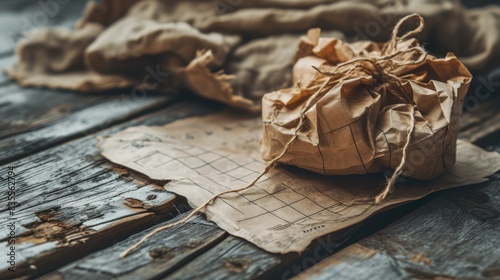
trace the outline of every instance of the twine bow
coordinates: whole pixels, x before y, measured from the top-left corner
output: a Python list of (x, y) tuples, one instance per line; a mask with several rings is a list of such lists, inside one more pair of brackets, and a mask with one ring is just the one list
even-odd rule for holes
[[(146, 235), (138, 242), (119, 255), (122, 259), (132, 251), (137, 248), (151, 237), (160, 232), (185, 223), (195, 215), (199, 213), (218, 198), (226, 194), (243, 191), (252, 187), (266, 174), (271, 170), (286, 153), (296, 139), (305, 122), (305, 114), (314, 103), (316, 101), (330, 89), (329, 85), (337, 78), (355, 75), (355, 70), (360, 69), (371, 74), (381, 82), (385, 82), (393, 80), (399, 83), (407, 79), (399, 77), (392, 72), (395, 66), (401, 66), (416, 65), (425, 61), (427, 54), (421, 47), (415, 47), (405, 50), (397, 50), (398, 43), (405, 40), (411, 36), (420, 33), (423, 29), (423, 20), (421, 16), (417, 14), (412, 14), (401, 19), (395, 27), (392, 33), (391, 40), (385, 44), (382, 50), (382, 55), (377, 57), (361, 57), (336, 65), (332, 72), (314, 68), (325, 77), (324, 82), (313, 88), (314, 92), (300, 112), (299, 122), (295, 129), (293, 137), (289, 140), (280, 154), (268, 163), (267, 167), (250, 183), (244, 187), (237, 189), (225, 191), (217, 194), (196, 208), (187, 216), (177, 222), (160, 227), (152, 231)], [(409, 144), (414, 125), (414, 109), (412, 103), (410, 116), (413, 124), (409, 130), (406, 144), (403, 149), (403, 156), (400, 164), (392, 176), (387, 182), (386, 189), (374, 199), (377, 204), (381, 202), (389, 193), (397, 178), (401, 173), (406, 157), (406, 151)], [(397, 35), (402, 24), (410, 18), (417, 18), (420, 24), (416, 29), (407, 33), (400, 38)], [(419, 54), (418, 59), (414, 60), (409, 59), (415, 55), (399, 60), (394, 58), (408, 53)]]
[[(316, 71), (324, 76), (332, 76), (348, 78), (355, 74), (355, 70), (361, 70), (370, 74), (381, 83), (386, 82), (390, 80), (400, 82), (407, 80), (394, 74), (393, 71), (396, 67), (403, 66), (418, 65), (424, 62), (427, 57), (426, 51), (420, 47), (414, 47), (404, 50), (397, 50), (398, 43), (406, 41), (410, 37), (419, 33), (423, 30), (424, 24), (423, 18), (417, 14), (413, 14), (405, 17), (400, 20), (395, 27), (392, 33), (391, 38), (382, 48), (380, 56), (362, 57), (358, 57), (348, 61), (339, 64), (335, 66), (326, 66), (322, 69), (312, 66)], [(419, 22), (419, 26), (415, 29), (406, 33), (403, 37), (398, 37), (401, 25), (405, 22), (413, 18), (417, 18)], [(330, 71), (324, 70), (326, 68), (334, 68)], [(402, 56), (401, 60), (395, 58)], [(404, 56), (406, 54), (412, 54), (408, 56)]]

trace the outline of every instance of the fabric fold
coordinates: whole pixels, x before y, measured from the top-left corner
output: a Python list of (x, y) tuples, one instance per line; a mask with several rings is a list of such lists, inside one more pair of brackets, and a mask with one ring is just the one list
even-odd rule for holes
[[(292, 85), (293, 77), (288, 74), (296, 61), (295, 50), (302, 33), (315, 27), (336, 32), (335, 39), (319, 42), (316, 51), (319, 57), (328, 53), (330, 47), (341, 48), (336, 39), (385, 41), (390, 36), (389, 32), (400, 18), (414, 12), (421, 14), (428, 23), (418, 39), (435, 52), (444, 54), (451, 51), (473, 72), (486, 72), (500, 63), (500, 38), (497, 33), (500, 23), (500, 9), (497, 5), (467, 10), (456, 0), (395, 1), (381, 0), (337, 1), (318, 0), (305, 2), (272, 0), (215, 2), (210, 0), (165, 1), (161, 0), (104, 0), (99, 3), (90, 2), (84, 14), (73, 31), (50, 29), (36, 31), (18, 46), (18, 60), (15, 66), (6, 70), (7, 74), (22, 85), (66, 89), (88, 92), (119, 88), (141, 87), (161, 92), (177, 92), (187, 89), (208, 98), (231, 105), (255, 107), (264, 93)], [(192, 65), (200, 65), (196, 54), (211, 51), (210, 63), (204, 65), (211, 74), (207, 78), (225, 93), (219, 95), (213, 92), (200, 93), (203, 86), (191, 84), (198, 79), (186, 78), (186, 74), (198, 68)], [(150, 72), (146, 68), (156, 69), (158, 65), (161, 73), (168, 72), (170, 76), (154, 89), (143, 81)], [(345, 60), (348, 49), (342, 49), (337, 60)], [(351, 44), (360, 48), (366, 47), (361, 44)], [(242, 103), (233, 101), (237, 99), (246, 100)], [(222, 69), (224, 78), (218, 74)]]

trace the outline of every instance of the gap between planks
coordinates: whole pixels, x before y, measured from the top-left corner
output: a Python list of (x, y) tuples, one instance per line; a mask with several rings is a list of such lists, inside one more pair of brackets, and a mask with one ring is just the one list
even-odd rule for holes
[[(500, 174), (497, 173), (487, 182), (476, 185), (443, 191), (434, 199), (388, 227), (340, 251), (297, 276), (294, 280), (328, 280), (334, 278), (351, 280), (378, 279), (500, 279), (500, 233), (498, 229), (500, 225)], [(500, 144), (498, 144), (495, 151), (500, 152)]]
[[(5, 164), (62, 144), (100, 131), (119, 124), (127, 122), (143, 115), (160, 110), (178, 101), (177, 97), (162, 95), (153, 95), (133, 101), (123, 102), (119, 96), (93, 95), (87, 96), (75, 93), (65, 93), (56, 91), (35, 89), (21, 89), (21, 92), (15, 93), (0, 94), (0, 103), (9, 104), (0, 108), (0, 115), (6, 115), (0, 123), (4, 135), (0, 140), (0, 164)], [(15, 123), (12, 119), (17, 116), (18, 120)], [(48, 97), (52, 98), (52, 102), (46, 101)], [(82, 105), (81, 102), (88, 102), (87, 106)], [(14, 117), (6, 117), (11, 115), (15, 111)], [(39, 102), (31, 102), (34, 98)], [(61, 99), (55, 102), (54, 99)]]
[[(17, 198), (18, 206), (15, 214), (19, 219), (18, 237), (24, 241), (17, 250), (25, 259), (19, 259), (16, 265), (20, 272), (18, 276), (35, 277), (44, 274), (97, 250), (104, 248), (137, 232), (171, 218), (176, 211), (174, 205), (175, 196), (162, 188), (163, 183), (153, 181), (108, 162), (101, 157), (96, 147), (96, 135), (90, 135), (46, 150), (13, 163), (18, 174)], [(220, 105), (198, 100), (197, 102), (181, 102), (149, 115), (140, 117), (98, 133), (102, 137), (131, 126), (142, 125), (162, 125), (182, 118), (204, 114), (221, 109)], [(8, 276), (6, 269), (5, 262), (1, 262), (2, 270), (0, 278)], [(6, 197), (0, 197), (0, 204), (7, 204)], [(0, 217), (6, 219), (7, 212), (2, 211)], [(5, 165), (0, 170), (8, 170)], [(76, 235), (76, 240), (69, 240)]]

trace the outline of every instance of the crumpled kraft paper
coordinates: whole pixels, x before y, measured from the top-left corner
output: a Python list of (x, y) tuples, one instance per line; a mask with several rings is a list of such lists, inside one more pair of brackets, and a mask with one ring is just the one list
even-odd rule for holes
[[(455, 0), (396, 1), (378, 0), (338, 1), (319, 0), (311, 1), (288, 1), (266, 0), (244, 1), (182, 0), (104, 0), (98, 3), (91, 2), (74, 30), (44, 29), (31, 32), (27, 40), (19, 43), (17, 64), (7, 70), (8, 75), (22, 85), (67, 89), (85, 92), (92, 92), (115, 88), (130, 88), (139, 87), (160, 92), (179, 92), (186, 89), (208, 98), (239, 107), (254, 107), (264, 93), (293, 85), (290, 71), (294, 65), (296, 42), (308, 29), (317, 27), (337, 31), (336, 37), (341, 39), (345, 36), (355, 40), (366, 39), (385, 41), (395, 23), (405, 15), (416, 12), (424, 17), (427, 24), (419, 38), (423, 43), (432, 39), (432, 50), (444, 54), (451, 50), (472, 71), (486, 71), (500, 63), (500, 39), (497, 35), (500, 7), (493, 6), (476, 9), (465, 9)], [(200, 86), (201, 81), (208, 81), (209, 87)], [(212, 53), (200, 59), (208, 50)]]
[[(374, 204), (373, 196), (380, 191), (381, 175), (332, 176), (320, 175), (293, 167), (280, 165), (269, 172), (253, 187), (242, 192), (229, 194), (219, 198), (205, 209), (206, 217), (231, 234), (241, 237), (270, 252), (277, 253), (302, 252), (316, 238), (358, 223), (372, 215), (389, 207), (420, 198), (434, 191), (481, 182), (500, 169), (500, 153), (487, 152), (471, 144), (459, 141), (457, 149), (457, 162), (451, 170), (434, 180), (424, 181), (403, 178), (394, 192), (379, 204)], [(180, 120), (164, 126), (148, 127), (143, 126), (130, 128), (111, 136), (100, 139), (99, 145), (102, 155), (111, 161), (142, 173), (156, 180), (172, 180), (164, 186), (166, 190), (184, 196), (193, 207), (199, 206), (219, 192), (243, 187), (256, 178), (266, 165), (258, 151), (262, 127), (260, 118), (246, 116), (240, 112), (226, 111), (210, 115)]]
[[(298, 131), (298, 135), (278, 162), (292, 165), (326, 175), (362, 174), (396, 170), (403, 161), (402, 174), (417, 179), (432, 179), (452, 168), (455, 162), (456, 146), (463, 101), (468, 89), (472, 76), (462, 63), (451, 53), (441, 59), (425, 53), (414, 39), (402, 40), (397, 38), (384, 44), (367, 41), (345, 43), (335, 38), (320, 38), (317, 30), (311, 30), (301, 43), (298, 59), (293, 71), (294, 82), (296, 86), (269, 93), (264, 96), (262, 108), (264, 133), (261, 142), (261, 149), (264, 159), (270, 161), (280, 155), (294, 135), (303, 112), (305, 125)], [(323, 71), (333, 71), (330, 75), (319, 73)], [(310, 107), (302, 110), (313, 99)], [(420, 18), (416, 15), (406, 19)], [(391, 49), (391, 44), (396, 44), (396, 48)], [(407, 153), (403, 159), (403, 149)]]

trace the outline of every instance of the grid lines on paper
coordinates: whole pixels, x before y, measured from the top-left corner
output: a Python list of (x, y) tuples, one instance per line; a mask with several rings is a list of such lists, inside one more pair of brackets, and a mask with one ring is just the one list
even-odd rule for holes
[[(191, 145), (185, 145), (185, 150), (173, 146), (169, 148), (169, 155), (160, 151), (155, 151), (135, 160), (135, 164), (155, 168), (161, 168), (169, 166), (181, 165), (195, 171), (205, 179), (225, 190), (232, 189), (215, 179), (208, 174), (226, 177), (225, 183), (237, 181), (248, 184), (264, 170), (265, 164), (261, 161), (249, 156), (245, 157), (245, 162), (238, 162), (229, 155), (225, 155), (212, 150), (211, 151)], [(340, 216), (329, 208), (337, 206), (347, 207), (327, 194), (316, 188), (319, 193), (328, 198), (328, 205), (322, 205), (281, 182), (277, 187), (275, 191), (271, 192), (259, 186), (270, 178), (267, 174), (254, 186), (260, 189), (259, 196), (252, 199), (250, 194), (235, 193), (231, 200), (243, 199), (249, 205), (256, 206), (256, 211), (245, 211), (254, 215), (243, 217), (237, 222), (243, 222), (258, 218), (266, 215), (274, 220), (277, 225), (285, 223), (289, 225), (310, 220), (324, 212), (329, 215)], [(210, 189), (195, 181), (188, 178), (190, 182), (212, 195), (218, 192)], [(218, 198), (234, 210), (242, 214), (243, 212), (223, 198)]]

